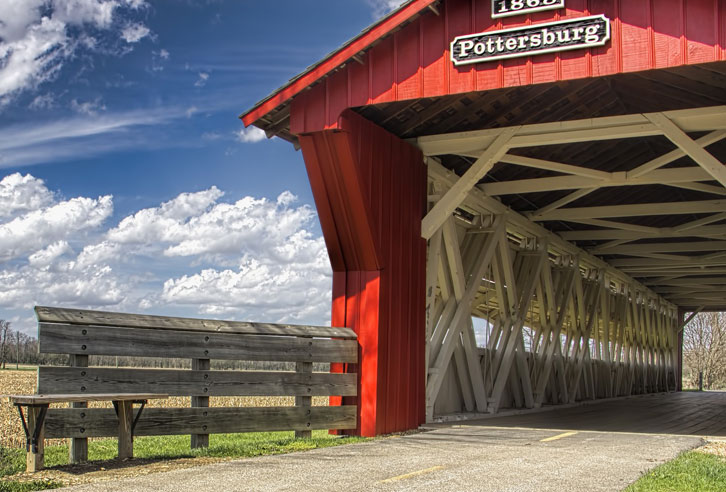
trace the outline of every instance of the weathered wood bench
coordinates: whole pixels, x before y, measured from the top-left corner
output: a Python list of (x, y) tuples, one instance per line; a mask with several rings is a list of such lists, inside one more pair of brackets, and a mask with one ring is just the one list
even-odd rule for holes
[[(134, 436), (191, 434), (191, 447), (207, 447), (210, 434), (292, 430), (299, 437), (309, 437), (312, 430), (323, 429), (342, 430), (356, 428), (357, 414), (355, 405), (329, 406), (312, 406), (312, 396), (346, 397), (357, 396), (357, 374), (313, 373), (313, 363), (357, 363), (358, 347), (356, 334), (348, 328), (267, 324), (154, 316), (42, 307), (36, 307), (40, 353), (70, 354), (69, 367), (39, 366), (37, 392), (86, 396), (94, 394), (134, 394), (147, 393), (191, 397), (191, 408), (147, 408), (139, 418), (134, 430)], [(87, 408), (88, 397), (72, 404), (73, 408), (50, 408), (44, 420), (45, 438), (70, 438), (70, 461), (74, 463), (87, 460), (87, 437), (115, 437), (119, 431), (119, 422), (113, 409)], [(90, 367), (93, 356), (191, 359), (191, 369), (157, 369)], [(231, 396), (295, 396), (295, 407), (209, 407), (209, 398)], [(213, 359), (232, 361), (263, 361), (295, 363), (295, 371), (252, 371), (210, 370)]]
[[(26, 471), (33, 472), (42, 469), (44, 464), (44, 421), (50, 404), (95, 401), (112, 401), (118, 422), (118, 459), (127, 459), (133, 457), (133, 433), (145, 405), (149, 399), (166, 399), (168, 395), (160, 394), (86, 394), (82, 396), (76, 395), (9, 395), (8, 399), (18, 410), (26, 437)], [(140, 404), (140, 408), (134, 418), (133, 411), (133, 404)], [(22, 410), (26, 406), (27, 419)]]

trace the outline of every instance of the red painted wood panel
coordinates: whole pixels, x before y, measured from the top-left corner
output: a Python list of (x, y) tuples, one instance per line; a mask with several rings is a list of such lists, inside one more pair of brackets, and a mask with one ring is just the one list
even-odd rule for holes
[[(420, 236), (420, 224), (425, 210), (426, 188), (426, 171), (420, 151), (349, 110), (340, 120), (340, 129), (300, 135), (300, 142), (308, 169), (325, 236), (334, 239), (326, 242), (331, 254), (345, 270), (334, 273), (332, 322), (337, 326), (351, 327), (358, 334), (360, 347), (359, 378), (359, 395), (355, 401), (359, 406), (359, 424), (356, 433), (369, 436), (412, 429), (423, 423), (425, 404), (422, 384), (425, 376), (424, 357), (424, 296), (426, 243)], [(359, 224), (367, 224), (380, 267), (364, 270), (363, 248), (354, 246), (359, 237), (364, 244), (367, 240), (366, 229)], [(361, 198), (364, 208), (358, 207), (356, 201), (342, 196), (341, 191)], [(355, 366), (333, 365), (331, 371), (354, 371)], [(341, 404), (341, 398), (332, 398), (331, 404)]]
[(688, 0), (685, 23), (686, 27), (685, 35), (687, 40), (687, 55), (689, 64), (703, 63), (715, 61), (716, 53), (715, 47), (719, 44), (718, 24), (714, 18), (718, 11), (717, 7), (712, 0)]
[[(363, 65), (353, 62), (310, 91), (298, 95), (293, 101), (293, 134), (337, 126), (343, 84), (348, 86), (348, 106), (352, 107), (376, 103), (431, 97), (580, 78), (726, 60), (726, 9), (724, 0), (568, 0), (567, 9), (543, 12), (493, 21), (490, 15), (490, 0), (444, 0), (438, 16), (428, 11), (396, 33), (388, 36), (371, 49)], [(611, 19), (611, 42), (603, 47), (487, 63), (456, 68), (449, 58), (449, 44), (458, 35), (598, 14), (603, 14)], [(330, 102), (327, 113), (319, 100), (323, 90), (329, 92), (323, 99)]]

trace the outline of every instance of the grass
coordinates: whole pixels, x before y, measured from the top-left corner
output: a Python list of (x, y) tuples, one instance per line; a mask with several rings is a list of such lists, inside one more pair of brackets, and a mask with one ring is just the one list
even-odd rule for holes
[(21, 364), (16, 367), (15, 363), (10, 364), (9, 362), (4, 369), (0, 368), (1, 371), (34, 371), (36, 370), (38, 366), (34, 365), (25, 365)]
[[(160, 460), (201, 457), (240, 458), (279, 454), (321, 448), (366, 441), (366, 438), (330, 436), (327, 431), (313, 431), (312, 439), (295, 439), (294, 432), (279, 432), (211, 435), (209, 448), (190, 450), (190, 436), (166, 436), (140, 437), (134, 439), (134, 456), (139, 459)], [(25, 471), (25, 449), (16, 449), (0, 448), (0, 477), (6, 477)], [(65, 485), (60, 482), (40, 480), (29, 482), (20, 482), (10, 479), (0, 480), (0, 492), (20, 492), (55, 488)], [(117, 454), (117, 439), (89, 441), (89, 462), (113, 460)], [(68, 449), (66, 445), (45, 447), (45, 464), (46, 468), (68, 465)]]
[(634, 484), (627, 488), (625, 492), (674, 492), (678, 491), (699, 492), (723, 492), (726, 488), (726, 458), (695, 451), (682, 453), (678, 458), (655, 469), (644, 476)]

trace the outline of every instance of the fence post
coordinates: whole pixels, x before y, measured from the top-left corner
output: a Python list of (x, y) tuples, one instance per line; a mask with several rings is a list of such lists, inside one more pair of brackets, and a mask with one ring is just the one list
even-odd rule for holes
[[(295, 403), (296, 407), (306, 408), (309, 413), (311, 409), (312, 397), (310, 396), (295, 396)], [(313, 362), (296, 362), (296, 373), (312, 374), (313, 370)], [(295, 430), (295, 437), (298, 438), (310, 439), (312, 436), (312, 431), (308, 430)]]
[[(87, 438), (71, 438), (69, 441), (69, 461), (73, 464), (84, 462), (88, 460), (88, 442)], [(89, 359), (88, 355), (82, 355), (70, 354), (69, 365), (73, 367), (88, 367), (89, 363)], [(76, 402), (71, 404), (71, 408), (87, 408), (87, 402)]]
[[(191, 448), (193, 449), (209, 447), (209, 434), (191, 434)], [(206, 371), (210, 370), (210, 359), (192, 359), (192, 370), (202, 371)], [(191, 407), (209, 407), (209, 396), (191, 396)]]

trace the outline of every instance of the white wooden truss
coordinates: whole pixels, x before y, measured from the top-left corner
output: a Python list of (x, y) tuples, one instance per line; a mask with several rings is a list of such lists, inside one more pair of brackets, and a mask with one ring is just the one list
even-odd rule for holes
[[(532, 408), (546, 405), (677, 389), (679, 305), (726, 306), (726, 224), (726, 176), (723, 165), (706, 148), (726, 137), (726, 106), (691, 110), (534, 125), (418, 138), (415, 142), (425, 154), (429, 170), (429, 211), (422, 223), (422, 235), (429, 240), (426, 301), (427, 323), (427, 417), (454, 412), (496, 412), (503, 408)], [(588, 141), (641, 137), (663, 135), (677, 146), (676, 150), (624, 173), (609, 173), (585, 167), (517, 156), (508, 152), (516, 148)], [(568, 205), (598, 188), (660, 184), (712, 193), (714, 200), (679, 203), (657, 203), (576, 208)], [(573, 193), (525, 216), (507, 208), (495, 196), (570, 189)], [(557, 171), (562, 176), (484, 184), (478, 184), (497, 162)], [(664, 215), (709, 214), (674, 228), (645, 227), (616, 220), (623, 217)], [(471, 156), (476, 160), (461, 178), (441, 165), (436, 157), (447, 154)], [(554, 234), (538, 224), (556, 220), (591, 225), (597, 229)], [(589, 240), (606, 241), (587, 253), (568, 241)], [(687, 156), (695, 163), (691, 167), (664, 168), (670, 163)], [(660, 243), (638, 244), (638, 240), (668, 238)], [(599, 253), (618, 257), (607, 263), (597, 257)], [(694, 140), (687, 134), (695, 132), (704, 135)], [(482, 320), (475, 329), (471, 316)]]

